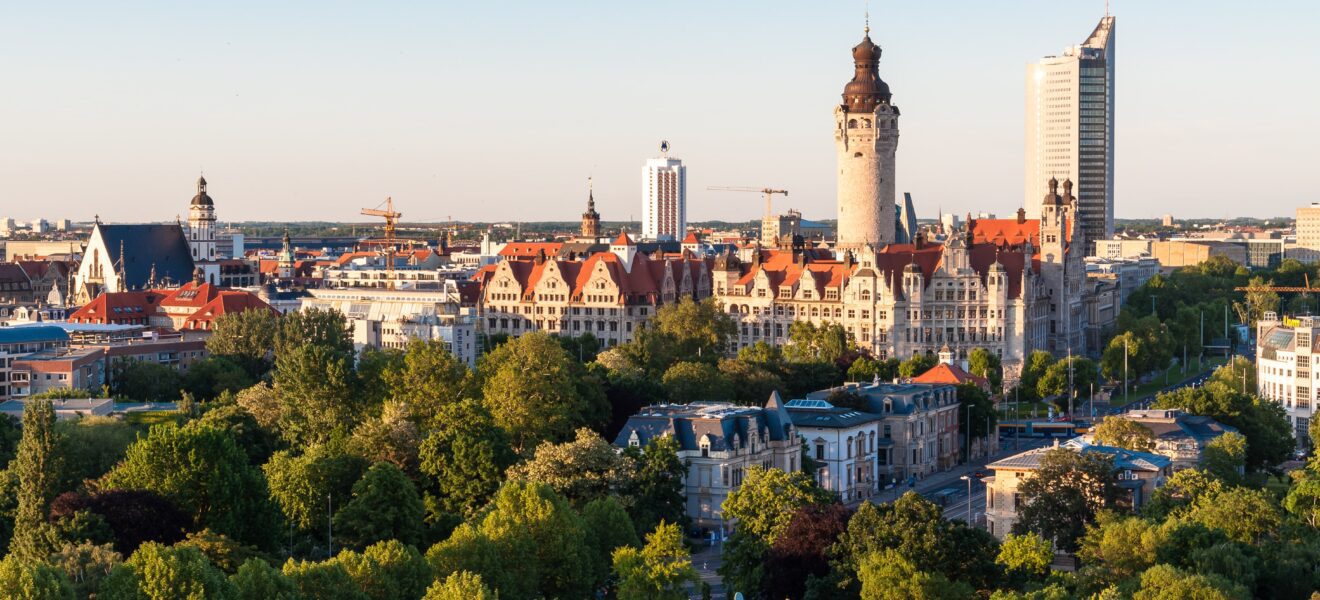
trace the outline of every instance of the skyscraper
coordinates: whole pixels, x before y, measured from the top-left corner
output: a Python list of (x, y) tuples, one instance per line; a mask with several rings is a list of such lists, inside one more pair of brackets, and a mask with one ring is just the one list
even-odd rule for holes
[(1040, 217), (1040, 199), (1046, 194), (1045, 183), (1052, 178), (1076, 181), (1079, 210), (1078, 219), (1087, 241), (1089, 255), (1095, 241), (1112, 237), (1114, 229), (1114, 152), (1115, 18), (1106, 14), (1084, 43), (1066, 49), (1061, 56), (1048, 56), (1028, 66), (1026, 79), (1025, 208), (1032, 217)]
[(866, 245), (881, 246), (895, 241), (895, 159), (899, 133), (897, 125), (899, 109), (891, 104), (890, 87), (878, 76), (878, 64), (882, 50), (870, 40), (868, 24), (862, 42), (853, 48), (854, 76), (846, 85), (842, 95), (843, 102), (834, 108), (836, 126), (835, 133), (838, 167), (837, 201), (838, 205), (838, 228), (837, 247), (841, 249), (856, 249)]
[(642, 231), (642, 238), (648, 240), (681, 240), (686, 232), (686, 168), (679, 159), (668, 157), (669, 146), (668, 142), (661, 142), (661, 157), (648, 159), (642, 171), (643, 216)]

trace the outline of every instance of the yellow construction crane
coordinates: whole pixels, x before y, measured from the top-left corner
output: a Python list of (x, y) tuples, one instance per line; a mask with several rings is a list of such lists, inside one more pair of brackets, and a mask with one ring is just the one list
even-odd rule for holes
[(403, 215), (393, 210), (392, 197), (388, 197), (384, 203), (385, 209), (381, 210), (379, 205), (375, 208), (362, 208), (361, 215), (383, 217), (385, 221), (384, 239), (386, 244), (387, 272), (387, 284), (389, 289), (394, 289), (395, 283), (394, 278), (395, 228), (397, 220)]
[(1252, 285), (1235, 287), (1234, 291), (1253, 292), (1297, 293), (1307, 294), (1312, 293), (1320, 293), (1320, 287), (1312, 287), (1309, 282), (1309, 275), (1304, 273), (1304, 287), (1288, 286), (1261, 285), (1253, 286)]
[(709, 186), (707, 190), (720, 191), (747, 192), (754, 192), (764, 194), (765, 206), (765, 217), (769, 217), (773, 216), (772, 201), (773, 194), (781, 194), (785, 196), (789, 195), (787, 190), (779, 190), (768, 188), (759, 188), (744, 186)]

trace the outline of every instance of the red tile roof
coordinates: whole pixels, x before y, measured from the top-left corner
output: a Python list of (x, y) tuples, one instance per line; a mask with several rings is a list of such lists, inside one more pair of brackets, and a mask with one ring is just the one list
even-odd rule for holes
[(509, 242), (500, 250), (499, 255), (503, 257), (516, 258), (534, 258), (543, 252), (547, 256), (553, 256), (558, 253), (563, 244), (559, 242)]
[(971, 374), (957, 365), (951, 365), (944, 363), (938, 363), (937, 365), (910, 380), (914, 383), (939, 384), (946, 384), (959, 385), (965, 383), (973, 383), (987, 391), (990, 389), (989, 379)]
[(243, 291), (225, 291), (200, 308), (185, 320), (181, 329), (206, 330), (213, 329), (214, 321), (225, 314), (243, 312), (247, 310), (267, 310), (274, 314), (279, 315), (277, 311), (267, 303), (253, 294)]

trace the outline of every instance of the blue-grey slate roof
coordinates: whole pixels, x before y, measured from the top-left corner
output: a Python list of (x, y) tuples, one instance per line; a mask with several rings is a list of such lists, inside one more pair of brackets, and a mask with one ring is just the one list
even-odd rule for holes
[(123, 250), (123, 268), (125, 276), (124, 289), (135, 290), (144, 289), (149, 279), (154, 265), (157, 282), (169, 280), (179, 285), (192, 280), (194, 268), (190, 247), (181, 226), (177, 224), (97, 224), (114, 269), (119, 267), (121, 242)]

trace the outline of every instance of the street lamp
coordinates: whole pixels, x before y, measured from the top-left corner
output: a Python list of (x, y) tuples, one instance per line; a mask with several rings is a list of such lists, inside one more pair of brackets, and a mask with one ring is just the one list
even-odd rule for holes
[(974, 479), (971, 475), (965, 474), (959, 477), (961, 479), (967, 481), (968, 490), (967, 507), (967, 517), (966, 521), (969, 527), (975, 526), (972, 520), (972, 483)]

